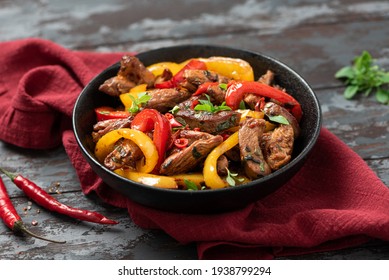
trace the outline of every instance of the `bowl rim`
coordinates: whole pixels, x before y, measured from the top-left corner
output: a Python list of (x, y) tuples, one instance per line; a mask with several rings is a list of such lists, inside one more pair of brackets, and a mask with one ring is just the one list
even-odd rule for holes
[(261, 52), (244, 49), (218, 45), (206, 44), (180, 44), (148, 50), (134, 54), (136, 57), (153, 54), (153, 52), (170, 51), (177, 49), (192, 48), (207, 48), (234, 51), (261, 57), (274, 63), (284, 68), (298, 79), (301, 83), (309, 92), (312, 97), (314, 106), (318, 116), (317, 121), (313, 128), (313, 135), (308, 143), (289, 163), (278, 170), (274, 171), (270, 174), (258, 179), (256, 179), (248, 183), (228, 188), (216, 189), (206, 189), (199, 191), (193, 191), (159, 188), (139, 183), (128, 179), (115, 173), (107, 168), (98, 161), (83, 144), (77, 132), (77, 125), (76, 112), (81, 99), (84, 94), (88, 89), (92, 82), (100, 76), (120, 66), (120, 60), (104, 69), (91, 79), (87, 85), (82, 90), (77, 98), (73, 108), (72, 119), (72, 124), (74, 133), (78, 146), (82, 152), (87, 158), (106, 172), (120, 180), (149, 190), (155, 192), (172, 193), (189, 196), (204, 196), (210, 193), (215, 194), (227, 192), (238, 192), (243, 189), (251, 188), (255, 185), (267, 182), (283, 173), (291, 170), (307, 157), (316, 143), (321, 131), (322, 121), (322, 111), (319, 100), (312, 88), (304, 78), (292, 68), (283, 62), (276, 58), (268, 55)]

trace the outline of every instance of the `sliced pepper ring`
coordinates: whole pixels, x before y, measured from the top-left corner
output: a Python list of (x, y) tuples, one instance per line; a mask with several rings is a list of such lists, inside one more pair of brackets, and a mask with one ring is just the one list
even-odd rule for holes
[(141, 160), (137, 162), (137, 171), (144, 173), (150, 173), (155, 167), (158, 161), (158, 152), (154, 143), (152, 139), (142, 132), (134, 129), (126, 128), (122, 128), (120, 129), (114, 130), (107, 133), (102, 137), (99, 140), (96, 144), (95, 149), (95, 155), (97, 159), (102, 163), (106, 157), (114, 148), (115, 143), (121, 138), (125, 138), (133, 141), (141, 150), (144, 155), (145, 161)]

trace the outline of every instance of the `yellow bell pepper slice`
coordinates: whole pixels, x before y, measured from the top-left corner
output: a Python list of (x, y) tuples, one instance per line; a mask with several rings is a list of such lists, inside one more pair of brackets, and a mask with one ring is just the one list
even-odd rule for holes
[(203, 174), (199, 173), (194, 173), (190, 174), (180, 174), (172, 175), (171, 177), (175, 179), (176, 183), (180, 186), (184, 186), (185, 188), (185, 180), (187, 180), (192, 182), (197, 185), (196, 186), (200, 188), (204, 182), (204, 178)]
[(172, 62), (159, 62), (161, 63), (156, 63), (149, 66), (146, 68), (150, 71), (156, 76), (158, 76), (162, 74), (165, 69), (169, 69), (172, 73), (174, 76), (183, 66), (183, 65)]
[(251, 109), (238, 109), (237, 112), (241, 113), (240, 123), (241, 122), (243, 121), (248, 117), (259, 119), (263, 119), (265, 114), (264, 113), (264, 112), (249, 110)]
[[(248, 117), (259, 119), (263, 119), (265, 114), (263, 112), (250, 110), (251, 109), (238, 109), (237, 112), (241, 113), (240, 123), (242, 122)], [(265, 132), (267, 132), (275, 129), (276, 128), (276, 124), (266, 121), (266, 125)], [(239, 126), (237, 126), (229, 129), (229, 131), (235, 132), (235, 131), (239, 130)]]
[[(241, 117), (240, 122), (244, 121), (247, 117), (250, 117), (258, 119), (263, 119), (265, 114), (264, 113), (264, 112), (249, 110), (251, 109), (247, 109), (243, 110), (239, 109), (235, 111), (237, 111), (241, 113)], [(277, 126), (273, 123), (266, 121), (266, 125), (265, 132), (267, 132), (275, 129), (276, 127)]]
[[(206, 65), (208, 70), (216, 72), (222, 75), (235, 80), (254, 81), (254, 73), (253, 69), (249, 63), (243, 59), (227, 57), (217, 56), (206, 58), (201, 57), (196, 59), (203, 61)], [(193, 58), (186, 60), (178, 65), (179, 70), (186, 65)]]
[(216, 72), (222, 75), (235, 80), (252, 81), (254, 80), (254, 73), (252, 68), (250, 64), (246, 61), (241, 59), (235, 58), (215, 56), (214, 57), (204, 58), (200, 58), (201, 61), (205, 62), (208, 70)]
[(147, 89), (147, 84), (141, 84), (132, 88), (128, 93), (124, 93), (119, 96), (120, 99), (123, 105), (125, 106), (125, 110), (127, 110), (130, 108), (131, 108), (133, 101), (131, 97), (130, 96), (135, 97), (133, 98), (138, 99), (140, 94), (146, 91)]
[(219, 176), (217, 172), (217, 161), (220, 156), (238, 144), (239, 140), (238, 134), (239, 132), (237, 131), (229, 137), (223, 142), (209, 153), (205, 161), (203, 171), (204, 179), (206, 186), (212, 189), (218, 189), (223, 188), (228, 186), (228, 183)]
[(177, 189), (179, 185), (185, 187), (185, 180), (188, 180), (194, 183), (199, 187), (201, 187), (201, 184), (204, 183), (204, 178), (201, 173), (185, 174), (178, 174), (171, 176), (167, 176), (136, 172), (132, 171), (128, 169), (118, 169), (113, 172), (119, 175), (136, 182), (147, 185), (160, 188), (171, 189)]
[(171, 189), (177, 189), (178, 185), (173, 177), (157, 175), (139, 172), (129, 171), (131, 170), (125, 169), (118, 169), (114, 171), (114, 172), (119, 175), (136, 182), (147, 185), (160, 188)]
[(144, 155), (145, 160), (139, 160), (137, 163), (137, 172), (149, 173), (153, 170), (157, 163), (158, 159), (158, 153), (155, 145), (153, 142), (153, 140), (144, 133), (140, 131), (128, 128), (123, 128), (114, 130), (107, 133), (102, 137), (99, 140), (96, 144), (95, 149), (95, 155), (97, 159), (102, 163), (106, 157), (114, 148), (115, 143), (122, 138), (130, 139), (140, 148)]

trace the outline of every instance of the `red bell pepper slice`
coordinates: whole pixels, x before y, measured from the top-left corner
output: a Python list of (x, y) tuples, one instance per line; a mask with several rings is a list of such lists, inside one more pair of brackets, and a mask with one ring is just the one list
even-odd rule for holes
[(207, 93), (209, 87), (217, 85), (219, 85), (219, 82), (206, 82), (200, 85), (199, 86), (196, 91), (196, 92), (193, 93), (193, 96), (202, 95), (200, 94)]
[(127, 118), (132, 115), (131, 114), (130, 112), (117, 110), (111, 107), (107, 106), (103, 106), (95, 109), (95, 110), (97, 121), (101, 121), (113, 119), (123, 119)]
[(161, 83), (156, 83), (154, 86), (159, 89), (167, 88), (171, 88), (175, 87), (179, 84), (184, 80), (184, 74), (186, 70), (207, 70), (207, 68), (206, 64), (202, 61), (196, 59), (192, 59), (179, 71), (169, 80)]
[(241, 82), (231, 82), (228, 86), (225, 98), (227, 106), (231, 107), (231, 109), (235, 110), (239, 108), (239, 104), (247, 93), (252, 93), (264, 97), (271, 98), (278, 101), (284, 106), (288, 108), (291, 108), (291, 112), (298, 122), (302, 119), (302, 111), (301, 106), (297, 100), (287, 93), (274, 87), (261, 83), (253, 81), (243, 81)]
[(153, 141), (156, 147), (159, 156), (156, 167), (154, 168), (153, 173), (158, 174), (160, 166), (165, 159), (165, 154), (169, 140), (171, 136), (171, 126), (169, 120), (161, 113), (154, 109), (144, 109), (135, 116), (131, 124), (131, 128), (146, 132), (154, 130), (153, 135)]

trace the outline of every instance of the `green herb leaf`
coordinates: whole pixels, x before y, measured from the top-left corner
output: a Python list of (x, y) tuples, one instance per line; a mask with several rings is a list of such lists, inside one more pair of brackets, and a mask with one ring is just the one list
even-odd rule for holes
[(179, 111), (180, 109), (178, 105), (175, 105), (169, 112), (173, 114), (173, 115)]
[(189, 180), (185, 179), (184, 180), (185, 185), (187, 188), (187, 190), (193, 190), (191, 191), (196, 190), (197, 192), (198, 188), (197, 185), (193, 182)]
[(289, 122), (288, 121), (284, 116), (280, 115), (275, 116), (267, 115), (270, 121), (276, 122), (282, 124), (289, 125)]
[(129, 112), (134, 113), (138, 112), (139, 111), (139, 107), (137, 103), (136, 102), (135, 96), (134, 98), (132, 95), (129, 95), (130, 99), (131, 97), (132, 102), (131, 106), (128, 110)]
[(349, 66), (342, 68), (335, 73), (335, 77), (339, 79), (340, 78), (346, 78), (351, 79), (353, 78), (355, 74), (353, 68)]
[(223, 83), (220, 83), (219, 86), (219, 88), (223, 90), (227, 90), (227, 84)]
[(236, 181), (241, 182), (245, 179), (241, 178), (237, 178), (238, 174), (236, 173), (231, 173), (229, 169), (227, 168), (226, 167), (227, 173), (227, 175), (225, 179), (227, 183), (231, 186), (235, 186), (236, 185)]
[(230, 107), (225, 105), (225, 102), (224, 102), (219, 106), (215, 105), (214, 106), (210, 100), (209, 94), (208, 96), (206, 93), (205, 97), (206, 95), (207, 100), (198, 99), (200, 104), (196, 105), (194, 109), (196, 111), (205, 111), (209, 112), (214, 113), (221, 111), (225, 111), (230, 110), (232, 109)]
[(145, 92), (138, 94), (138, 98), (136, 102), (138, 105), (147, 103), (151, 98), (151, 96), (146, 93), (148, 92)]
[(360, 56), (354, 58), (352, 66), (344, 66), (335, 73), (335, 78), (342, 79), (347, 86), (344, 92), (344, 98), (351, 99), (358, 93), (363, 93), (366, 97), (372, 93), (375, 93), (377, 101), (383, 104), (389, 104), (389, 92), (388, 88), (389, 82), (389, 73), (382, 69), (378, 65), (374, 65), (374, 60), (369, 52), (363, 51)]
[(389, 104), (389, 90), (379, 89), (378, 91), (377, 89), (376, 96), (376, 100), (381, 103), (384, 104)]
[(148, 92), (143, 92), (138, 94), (138, 98), (133, 97), (135, 96), (129, 95), (129, 96), (132, 101), (132, 105), (131, 106), (128, 110), (132, 113), (135, 113), (139, 111), (139, 105), (147, 103), (151, 98), (151, 96), (146, 93)]
[(239, 104), (239, 109), (244, 110), (246, 109), (246, 106), (244, 101), (242, 99)]
[(348, 86), (344, 92), (344, 96), (346, 99), (350, 99), (353, 98), (356, 93), (357, 93), (358, 89), (359, 89), (357, 85), (352, 85)]

